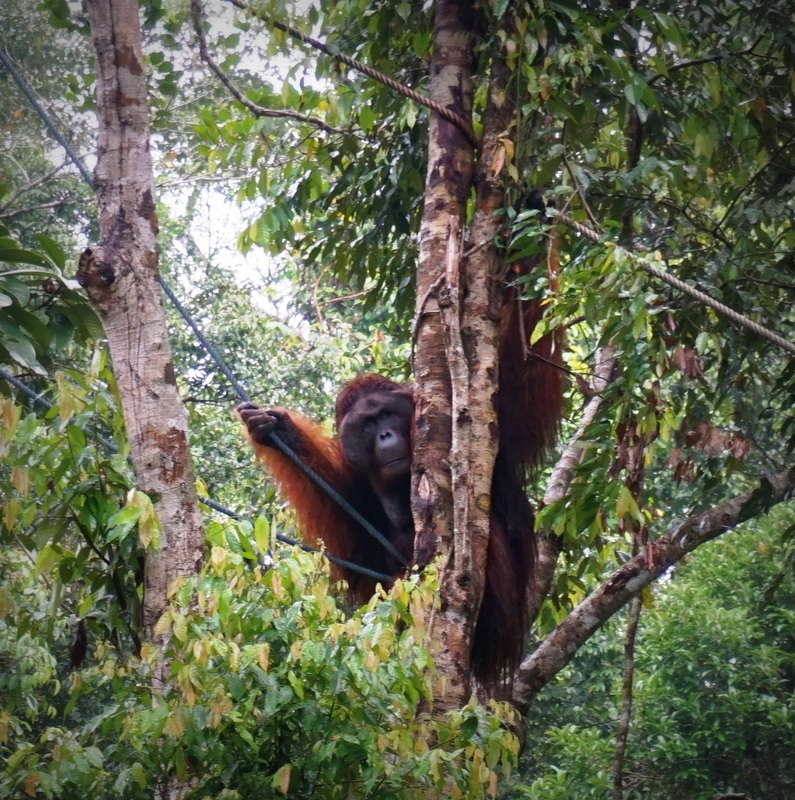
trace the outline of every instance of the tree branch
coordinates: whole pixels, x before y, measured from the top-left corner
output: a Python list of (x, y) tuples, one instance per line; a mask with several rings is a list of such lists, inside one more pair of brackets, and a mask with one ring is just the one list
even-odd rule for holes
[(44, 174), (32, 179), (27, 183), (20, 186), (7, 197), (0, 205), (0, 215), (9, 216), (20, 213), (16, 211), (5, 214), (6, 210), (10, 208), (21, 196), (33, 190), (53, 177), (66, 166), (68, 162), (64, 162), (45, 173)]
[(778, 474), (760, 478), (757, 486), (677, 525), (625, 564), (574, 609), (521, 665), (514, 676), (513, 702), (524, 711), (535, 696), (572, 658), (585, 641), (608, 620), (610, 616), (683, 557), (701, 545), (731, 530), (741, 523), (765, 512), (774, 505), (790, 498), (795, 490), (795, 466)]
[(423, 95), (359, 61), (333, 49), (319, 40), (304, 34), (294, 27), (279, 20), (242, 0), (225, 0), (230, 4), (249, 13), (264, 22), (300, 41), (329, 56), (337, 62), (345, 65), (381, 83), (401, 95), (428, 108), (458, 127), (464, 134), (473, 148), (478, 148), (479, 141), (468, 118), (429, 97)]
[(5, 220), (21, 216), (25, 214), (43, 210), (56, 208), (64, 204), (66, 201), (62, 199), (46, 202), (9, 211), (0, 210), (0, 219)]
[[(608, 346), (596, 350), (595, 360), (596, 362), (589, 386), (593, 391), (593, 395), (585, 407), (578, 427), (553, 469), (542, 501), (544, 506), (553, 504), (564, 497), (570, 486), (574, 476), (574, 470), (579, 463), (584, 449), (580, 442), (587, 428), (594, 420), (603, 401), (605, 389), (609, 383), (616, 365), (615, 348)], [(556, 538), (547, 531), (542, 530), (539, 535), (537, 556), (532, 585), (529, 591), (528, 606), (529, 610), (528, 619), (534, 620), (551, 586), (559, 552)]]
[(708, 63), (716, 63), (734, 57), (752, 54), (762, 38), (761, 35), (749, 48), (733, 53), (721, 53), (711, 56), (688, 60), (672, 64), (665, 73), (657, 73), (651, 76), (647, 83), (648, 87), (660, 80), (669, 77), (670, 73), (681, 70)]
[(210, 55), (204, 29), (204, 14), (201, 0), (192, 0), (191, 7), (194, 26), (199, 42), (201, 58), (210, 68), (238, 102), (257, 117), (282, 118), (294, 119), (317, 127), (329, 133), (339, 134), (345, 132), (329, 125), (318, 117), (286, 109), (269, 109), (259, 105), (248, 99), (243, 93), (232, 81)]

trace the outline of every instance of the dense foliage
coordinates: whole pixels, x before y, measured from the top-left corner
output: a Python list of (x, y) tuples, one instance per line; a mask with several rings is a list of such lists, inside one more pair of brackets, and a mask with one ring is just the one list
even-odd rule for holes
[[(427, 656), (411, 612), (429, 590), (410, 583), (351, 617), (340, 608), (317, 561), (275, 548), (274, 534), (295, 531), (243, 446), (231, 410), (239, 399), (172, 308), (168, 314), (202, 492), (258, 519), (255, 524), (208, 518), (210, 564), (196, 586), (175, 587), (175, 607), (162, 624), (173, 632), (173, 684), (160, 696), (149, 685), (154, 654), (140, 647), (141, 562), (159, 535), (150, 500), (135, 491), (110, 370), (95, 317), (71, 278), (77, 251), (93, 233), (90, 192), (54, 146), (15, 83), (0, 80), (4, 151), (0, 163), (0, 365), (53, 407), (35, 406), (0, 379), (0, 714), (1, 796), (143, 797), (175, 776), (204, 796), (412, 797), (436, 787), (457, 796), (480, 797), (511, 764), (516, 742), (497, 725), (503, 710), (471, 706), (440, 722), (415, 713), (429, 697)], [(645, 274), (642, 263), (662, 266), (790, 340), (795, 339), (793, 193), (795, 36), (789, 0), (495, 3), (479, 44), (480, 67), (497, 46), (508, 48), (518, 112), (501, 156), (512, 202), (530, 185), (543, 187), (557, 208), (597, 228), (607, 243), (593, 245), (559, 224), (561, 271), (548, 325), (565, 324), (572, 396), (564, 434), (574, 428), (597, 345), (610, 341), (622, 363), (567, 497), (543, 510), (540, 522), (557, 537), (564, 555), (539, 626), (542, 634), (630, 553), (633, 528), (649, 539), (741, 489), (758, 473), (786, 468), (794, 446), (795, 367), (774, 346)], [(160, 189), (162, 272), (255, 400), (298, 408), (324, 420), (340, 382), (366, 370), (408, 379), (417, 223), (422, 201), (427, 110), (221, 0), (206, 5), (209, 52), (259, 112), (236, 101), (202, 63), (184, 4), (145, 4), (153, 135)], [(793, 664), (792, 507), (697, 553), (657, 590), (653, 609), (644, 611), (637, 660), (636, 702), (626, 768), (627, 798), (704, 798), (729, 790), (780, 800), (793, 794)], [(583, 650), (531, 712), (528, 757), (515, 797), (602, 798), (609, 789), (620, 664), (621, 622), (614, 622)], [(90, 163), (93, 78), (84, 16), (64, 0), (23, 7), (3, 2), (4, 47), (69, 140)], [(424, 89), (432, 34), (430, 7), (368, 0), (299, 4), (275, 0), (259, 6), (415, 89)], [(515, 212), (504, 240), (516, 257), (537, 246), (538, 218)], [(643, 439), (643, 491), (627, 488), (627, 430)], [(475, 125), (487, 99), (487, 70), (477, 72)], [(217, 211), (236, 203), (234, 231), (223, 230)], [(543, 297), (549, 288), (543, 279), (524, 290)], [(276, 567), (255, 566), (269, 550)], [(615, 242), (643, 255), (633, 262)]]
[[(636, 656), (635, 701), (626, 770), (630, 780), (626, 797), (650, 800), (711, 800), (723, 792), (783, 800), (795, 791), (795, 773), (791, 756), (795, 742), (795, 710), (792, 699), (795, 653), (792, 624), (795, 592), (792, 569), (795, 519), (791, 510), (773, 513), (734, 537), (712, 543), (675, 569), (670, 580), (658, 589), (652, 606), (644, 611)], [(621, 620), (617, 620), (592, 640), (539, 702), (532, 723), (535, 748), (528, 751), (523, 772), (524, 785), (512, 796), (544, 799), (603, 798), (609, 793), (614, 724), (620, 690)]]
[(68, 675), (65, 662), (73, 588), (65, 587), (54, 604), (58, 574), (49, 570), (46, 585), (39, 580), (31, 564), (19, 552), (4, 550), (1, 563), (3, 614), (0, 629), (3, 709), (0, 713), (0, 748), (6, 768), (0, 779), (0, 797), (41, 796), (55, 798), (85, 794), (98, 798), (144, 798), (175, 777), (191, 786), (191, 797), (290, 796), (320, 798), (368, 797), (411, 798), (436, 787), (456, 797), (478, 797), (496, 785), (497, 769), (511, 770), (519, 744), (499, 723), (505, 712), (494, 705), (490, 712), (473, 704), (441, 722), (418, 712), (420, 701), (429, 702), (430, 661), (422, 645), (423, 631), (412, 624), (412, 609), (433, 597), (432, 584), (405, 583), (348, 618), (329, 593), (328, 575), (318, 558), (281, 552), (277, 565), (263, 572), (242, 554), (252, 532), (214, 526), (210, 531), (212, 551), (206, 575), (175, 590), (175, 602), (158, 627), (172, 629), (171, 682), (164, 692), (152, 692), (150, 667), (162, 654), (145, 647), (141, 659), (128, 657), (105, 639), (90, 638), (89, 666)]

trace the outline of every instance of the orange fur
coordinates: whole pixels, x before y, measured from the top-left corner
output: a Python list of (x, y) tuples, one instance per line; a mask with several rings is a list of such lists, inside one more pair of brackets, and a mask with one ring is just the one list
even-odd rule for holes
[[(353, 524), (348, 515), (302, 472), (281, 451), (255, 443), (246, 431), (246, 436), (254, 449), (258, 458), (277, 482), (284, 497), (296, 512), (306, 543), (315, 547), (324, 544), (330, 554), (350, 561), (354, 548)], [(320, 426), (303, 416), (290, 411), (290, 417), (301, 434), (300, 444), (297, 453), (305, 463), (343, 495), (349, 494), (351, 481), (344, 464), (338, 441), (324, 435)], [(346, 577), (340, 568), (335, 566), (333, 570), (336, 580)]]

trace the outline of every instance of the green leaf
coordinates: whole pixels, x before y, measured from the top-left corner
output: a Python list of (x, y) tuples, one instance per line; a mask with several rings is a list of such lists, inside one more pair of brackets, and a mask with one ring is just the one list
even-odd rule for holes
[(369, 105), (363, 105), (359, 113), (359, 124), (365, 132), (369, 132), (372, 128), (377, 117), (375, 113)]
[(0, 342), (2, 346), (8, 353), (13, 360), (41, 375), (46, 374), (45, 370), (37, 360), (35, 350), (29, 341), (17, 338), (5, 337)]
[(75, 425), (68, 425), (66, 429), (67, 437), (70, 445), (76, 453), (80, 453), (86, 446), (87, 442), (84, 431), (79, 427)]
[(34, 251), (17, 248), (0, 248), (0, 262), (13, 263), (23, 263), (43, 267), (52, 267), (51, 262), (41, 254)]
[(46, 254), (52, 262), (59, 269), (64, 269), (66, 262), (66, 255), (58, 243), (53, 239), (42, 233), (38, 233), (35, 238), (41, 248)]
[(496, 20), (500, 20), (503, 16), (508, 7), (510, 0), (494, 0), (492, 7), (492, 14)]
[(28, 304), (30, 297), (30, 289), (27, 284), (13, 276), (10, 276), (0, 273), (0, 287), (8, 294), (14, 297), (19, 304), (24, 306)]
[(52, 570), (53, 566), (61, 559), (61, 554), (48, 545), (41, 549), (36, 559), (36, 570), (44, 574), (45, 574)]
[(261, 556), (267, 553), (271, 547), (271, 540), (270, 521), (265, 517), (260, 515), (255, 519), (254, 528), (254, 538), (258, 552)]
[(289, 682), (295, 693), (300, 700), (304, 700), (304, 690), (303, 685), (300, 679), (293, 670), (288, 670), (287, 677)]

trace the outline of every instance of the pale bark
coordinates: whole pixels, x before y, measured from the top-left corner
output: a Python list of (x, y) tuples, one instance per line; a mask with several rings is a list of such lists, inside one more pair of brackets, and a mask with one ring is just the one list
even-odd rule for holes
[(795, 467), (775, 475), (761, 478), (758, 486), (683, 522), (650, 544), (618, 570), (574, 609), (521, 665), (514, 675), (513, 701), (523, 712), (537, 693), (568, 663), (584, 642), (618, 610), (685, 555), (705, 543), (731, 530), (741, 523), (766, 511), (774, 505), (790, 498), (795, 488)]
[(153, 628), (167, 606), (167, 591), (177, 578), (193, 575), (200, 569), (204, 554), (204, 535), (195, 492), (193, 469), (188, 448), (187, 416), (177, 392), (175, 374), (158, 284), (158, 250), (152, 165), (150, 153), (147, 95), (137, 0), (89, 0), (92, 36), (96, 53), (98, 96), (98, 160), (95, 174), (100, 218), (100, 244), (82, 253), (78, 275), (102, 321), (112, 357), (138, 488), (153, 500), (161, 528), (158, 542), (153, 542), (146, 556), (143, 619), (149, 641), (156, 641)]
[[(499, 435), (495, 402), (498, 383), (498, 320), (501, 301), (497, 239), (503, 231), (504, 218), (496, 212), (505, 206), (504, 179), (498, 166), (504, 162), (504, 139), (509, 136), (514, 108), (506, 98), (507, 71), (498, 54), (493, 59), (489, 100), (484, 116), (484, 133), (476, 167), (465, 135), (449, 123), (433, 117), (429, 140), (429, 165), (421, 233), (418, 278), (418, 333), (415, 359), (417, 431), (414, 454), (418, 561), (423, 564), (434, 543), (443, 557), (441, 576), (441, 607), (432, 620), (431, 632), (438, 671), (444, 678), (444, 692), (440, 707), (460, 707), (470, 696), (470, 655), (472, 638), (484, 588), (491, 513), (491, 483)], [(468, 118), (471, 108), (472, 13), (477, 13), (470, 2), (448, 2), (438, 2), (430, 88), (432, 98)], [(471, 226), (466, 226), (465, 211), (474, 182), (476, 193)]]
[(499, 439), (496, 399), (499, 383), (498, 343), (500, 311), (505, 296), (503, 291), (504, 253), (498, 252), (497, 239), (504, 233), (505, 219), (498, 211), (505, 207), (504, 177), (499, 166), (505, 162), (505, 141), (509, 138), (515, 109), (506, 90), (509, 74), (500, 53), (495, 53), (492, 61), (488, 100), (484, 117), (484, 131), (474, 175), (475, 203), (468, 244), (469, 255), (464, 259), (466, 293), (461, 324), (468, 371), (468, 403), (464, 413), (453, 411), (454, 442), (458, 431), (466, 430), (466, 446), (459, 456), (465, 479), (459, 491), (469, 505), (466, 517), (462, 522), (462, 544), (470, 551), (470, 562), (465, 566), (470, 576), (471, 607), (476, 614), (481, 602), (485, 583), (487, 550), (490, 531), (492, 478)]
[[(562, 499), (568, 491), (575, 474), (575, 470), (582, 458), (584, 447), (581, 442), (589, 425), (596, 419), (597, 414), (603, 403), (607, 387), (611, 380), (616, 366), (615, 347), (606, 346), (596, 350), (594, 371), (589, 384), (589, 389), (593, 393), (583, 412), (577, 429), (553, 469), (543, 499), (543, 505), (550, 505)], [(551, 587), (559, 553), (556, 537), (548, 531), (542, 530), (538, 532), (538, 547), (535, 565), (533, 582), (529, 588), (529, 620), (535, 619)]]

